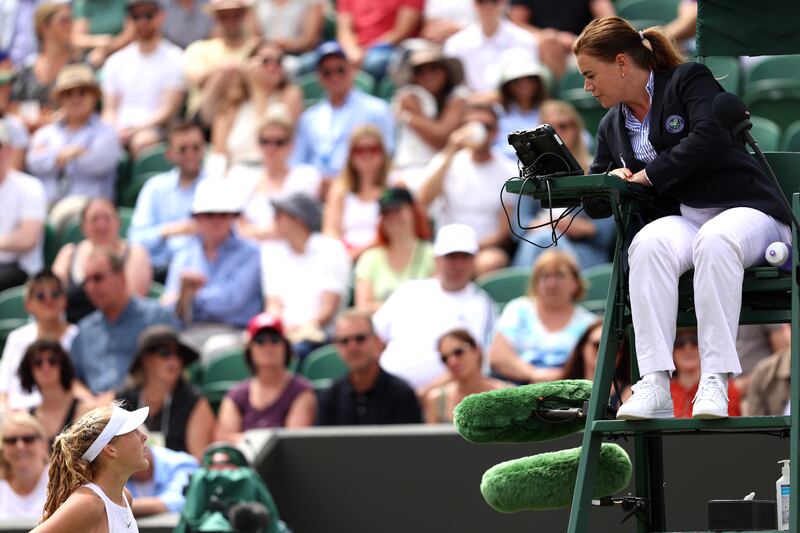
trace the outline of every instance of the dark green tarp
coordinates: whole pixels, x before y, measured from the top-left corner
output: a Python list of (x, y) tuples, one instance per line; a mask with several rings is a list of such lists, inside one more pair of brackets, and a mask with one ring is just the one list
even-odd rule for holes
[(743, 56), (800, 54), (800, 0), (698, 0), (697, 53), (704, 56)]

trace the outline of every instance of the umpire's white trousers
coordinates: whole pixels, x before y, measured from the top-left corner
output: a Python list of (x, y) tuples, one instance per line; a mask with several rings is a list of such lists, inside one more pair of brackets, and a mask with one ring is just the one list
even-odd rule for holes
[(692, 208), (681, 204), (681, 214), (658, 219), (645, 226), (634, 238), (629, 248), (629, 283), (636, 352), (641, 375), (658, 371), (674, 371), (673, 355), (678, 301), (678, 278), (694, 266), (694, 302), (698, 325), (698, 336), (702, 372), (741, 374), (741, 368), (735, 345), (741, 306), (741, 292), (744, 268), (764, 263), (765, 249), (773, 242), (790, 242), (791, 234), (789, 227), (770, 216), (751, 208)]

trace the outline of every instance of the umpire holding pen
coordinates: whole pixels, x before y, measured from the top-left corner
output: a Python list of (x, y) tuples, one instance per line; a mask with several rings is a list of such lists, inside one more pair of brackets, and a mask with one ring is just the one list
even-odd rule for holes
[(674, 368), (672, 353), (675, 339), (679, 276), (694, 267), (694, 291), (702, 375), (693, 407), (693, 418), (722, 418), (728, 416), (727, 381), (742, 372), (735, 345), (741, 304), (741, 288), (745, 268), (762, 262), (767, 247), (774, 241), (789, 242), (791, 235), (780, 195), (745, 147), (714, 119), (711, 101), (723, 90), (705, 65), (684, 62), (673, 40), (656, 27), (638, 31), (620, 17), (606, 17), (592, 21), (573, 44), (578, 66), (585, 79), (584, 86), (609, 111), (599, 125), (596, 156), (590, 170), (595, 174), (614, 168), (611, 173), (621, 179), (655, 189), (656, 197), (676, 205), (675, 214), (649, 221), (633, 238), (628, 250), (630, 299), (641, 380), (632, 387), (633, 395), (618, 411), (617, 419), (673, 418), (669, 381)]

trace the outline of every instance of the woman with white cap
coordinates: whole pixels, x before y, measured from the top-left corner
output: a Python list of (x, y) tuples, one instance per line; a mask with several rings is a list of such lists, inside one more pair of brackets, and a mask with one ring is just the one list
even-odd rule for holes
[(533, 61), (510, 61), (503, 67), (498, 88), (500, 103), (502, 107), (502, 112), (499, 116), (499, 130), (495, 145), (516, 162), (517, 157), (512, 146), (507, 142), (508, 134), (517, 130), (529, 129), (539, 124), (539, 108), (544, 101), (548, 99), (547, 84), (549, 80), (550, 74), (547, 68)]
[(138, 532), (138, 528), (130, 507), (130, 494), (123, 489), (132, 473), (148, 468), (148, 460), (145, 454), (145, 435), (138, 429), (147, 417), (149, 408), (145, 407), (131, 412), (113, 404), (95, 409), (84, 415), (56, 438), (52, 451), (49, 482), (42, 523), (32, 531), (39, 533), (64, 532), (94, 532), (123, 533)]

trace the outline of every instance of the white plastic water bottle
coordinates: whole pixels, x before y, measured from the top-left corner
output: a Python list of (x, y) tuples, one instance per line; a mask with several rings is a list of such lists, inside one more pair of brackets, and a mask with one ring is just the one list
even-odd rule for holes
[(773, 242), (767, 249), (765, 253), (765, 260), (771, 265), (786, 270), (791, 270), (791, 264), (792, 258), (790, 250), (791, 250), (790, 245), (782, 242)]
[(777, 525), (777, 531), (788, 531), (789, 527), (790, 499), (791, 488), (790, 483), (790, 460), (782, 460), (777, 462), (782, 465), (782, 476), (776, 482)]

